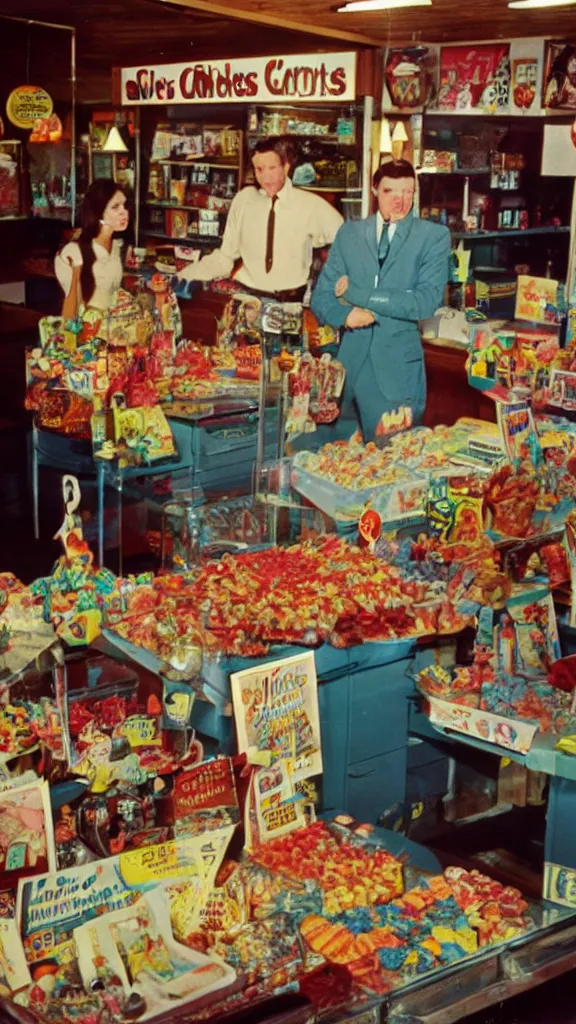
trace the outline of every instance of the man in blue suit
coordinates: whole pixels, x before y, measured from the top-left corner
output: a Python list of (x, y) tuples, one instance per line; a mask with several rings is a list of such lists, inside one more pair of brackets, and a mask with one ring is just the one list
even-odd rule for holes
[(450, 237), (447, 227), (413, 216), (415, 173), (411, 163), (401, 160), (384, 163), (374, 175), (373, 189), (378, 201), (378, 212), (366, 220), (345, 222), (338, 232), (312, 297), (311, 306), (319, 321), (344, 330), (337, 358), (345, 365), (347, 375), (340, 419), (333, 428), (322, 428), (302, 442), (311, 441), (314, 446), (340, 438), (349, 438), (359, 426), (366, 442), (383, 438), (389, 433), (422, 421), (426, 403), (425, 371), (418, 322), (431, 316), (442, 303), (444, 290), (449, 275)]

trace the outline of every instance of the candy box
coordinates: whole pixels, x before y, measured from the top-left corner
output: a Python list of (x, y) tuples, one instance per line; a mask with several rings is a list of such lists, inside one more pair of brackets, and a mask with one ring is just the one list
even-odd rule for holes
[(64, 618), (56, 628), (56, 634), (70, 646), (86, 646), (90, 644), (100, 635), (102, 619), (100, 610), (96, 608), (91, 608), (84, 611), (78, 611)]
[(529, 751), (538, 728), (535, 724), (508, 718), (475, 708), (458, 705), (428, 695), (429, 717), (432, 724), (469, 735), (471, 737), (522, 753)]

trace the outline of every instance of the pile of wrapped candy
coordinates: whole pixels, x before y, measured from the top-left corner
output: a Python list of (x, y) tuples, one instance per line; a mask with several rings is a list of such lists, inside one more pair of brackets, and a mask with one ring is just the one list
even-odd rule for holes
[(365, 445), (356, 435), (348, 442), (337, 442), (326, 444), (319, 452), (300, 452), (295, 458), (296, 465), (321, 478), (353, 491), (361, 491), (394, 483), (410, 473), (429, 472), (450, 466), (451, 458), (474, 433), (488, 428), (482, 421), (462, 420), (452, 427), (439, 426), (435, 428), (418, 427), (393, 435), (384, 448), (370, 442)]
[(334, 823), (317, 822), (257, 848), (241, 864), (226, 872), (221, 889), (216, 889), (204, 912), (201, 927), (185, 941), (204, 952), (216, 952), (237, 969), (247, 973), (253, 983), (270, 975), (279, 959), (281, 932), (285, 944), (298, 933), (305, 949), (291, 948), (291, 956), (280, 961), (301, 973), (326, 962), (345, 968), (356, 987), (366, 993), (382, 993), (412, 978), (463, 959), (481, 948), (511, 939), (531, 927), (526, 901), (518, 890), (504, 886), (475, 871), (447, 867), (443, 875), (422, 878), (405, 891), (402, 863), (379, 846)]
[(254, 656), (265, 654), (272, 643), (296, 643), (313, 646), (325, 640), (338, 647), (374, 640), (395, 640), (460, 629), (468, 621), (470, 610), (461, 615), (434, 580), (410, 575), (335, 536), (326, 536), (287, 548), (275, 548), (233, 556), (225, 555), (219, 563), (209, 563), (194, 576), (160, 576), (128, 593), (123, 618), (112, 627), (123, 637), (169, 660), (174, 648), (187, 642), (198, 644), (203, 650)]
[[(36, 412), (39, 426), (79, 437), (89, 438), (94, 396), (98, 394), (109, 401), (113, 393), (122, 392), (131, 405), (153, 405), (159, 400), (156, 390), (142, 373), (142, 361), (150, 354), (155, 325), (153, 312), (143, 296), (135, 297), (119, 289), (114, 305), (106, 315), (95, 309), (85, 309), (76, 321), (66, 321), (59, 317), (45, 317), (39, 323), (39, 346), (26, 351), (27, 407)], [(180, 328), (178, 308), (167, 298), (165, 320), (169, 317), (172, 342)], [(167, 333), (167, 324), (162, 323), (162, 334)]]
[(400, 541), (384, 536), (376, 542), (374, 552), (376, 556), (397, 567), (408, 578), (427, 581), (431, 589), (439, 595), (446, 593), (452, 603), (463, 611), (473, 612), (481, 605), (499, 606), (510, 590), (510, 582), (506, 573), (502, 571), (500, 554), (489, 539), (483, 535), (476, 544), (450, 543), (438, 537), (421, 534), (416, 539), (408, 538)]
[(89, 545), (72, 530), (66, 534), (66, 551), (57, 562), (52, 575), (38, 580), (11, 598), (13, 616), (17, 602), (24, 622), (50, 623), (58, 636), (73, 645), (91, 643), (105, 625), (124, 639), (173, 664), (211, 653), (250, 656), (264, 655), (272, 644), (289, 643), (314, 646), (327, 641), (338, 648), (364, 642), (405, 640), (416, 636), (457, 632), (466, 625), (481, 603), (499, 600), (507, 583), (499, 568), (498, 557), (490, 543), (467, 549), (431, 538), (398, 544), (382, 542), (374, 555), (330, 534), (292, 546), (230, 555), (183, 574), (145, 574), (120, 580), (105, 568), (95, 569)]
[(401, 896), (385, 904), (347, 910), (337, 915), (309, 915), (300, 922), (300, 929), (304, 939), (311, 948), (333, 962), (345, 964), (358, 984), (369, 990), (383, 992), (411, 978), (457, 962), (474, 953), (480, 948), (517, 937), (530, 926), (524, 915), (529, 906), (517, 889), (503, 886), (476, 871), (468, 872), (459, 868), (447, 868), (443, 875), (424, 879)]

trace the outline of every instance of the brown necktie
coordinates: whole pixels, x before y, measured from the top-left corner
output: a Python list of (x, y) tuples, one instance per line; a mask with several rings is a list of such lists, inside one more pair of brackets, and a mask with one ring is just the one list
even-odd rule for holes
[(271, 206), (269, 214), (267, 229), (265, 266), (267, 274), (271, 271), (273, 263), (274, 233), (275, 225), (275, 205), (278, 199), (278, 195), (271, 196)]

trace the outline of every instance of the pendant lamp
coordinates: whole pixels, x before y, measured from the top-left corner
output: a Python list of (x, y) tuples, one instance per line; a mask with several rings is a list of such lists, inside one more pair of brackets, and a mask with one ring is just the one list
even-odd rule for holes
[(122, 138), (116, 125), (112, 125), (102, 149), (102, 152), (111, 153), (124, 153), (128, 152), (128, 148)]
[(389, 122), (387, 118), (383, 117), (381, 121), (380, 140), (380, 154), (392, 154), (392, 139)]
[(398, 160), (402, 158), (402, 156), (404, 145), (408, 140), (408, 136), (403, 121), (397, 121), (394, 127), (392, 135), (392, 151), (394, 159)]

